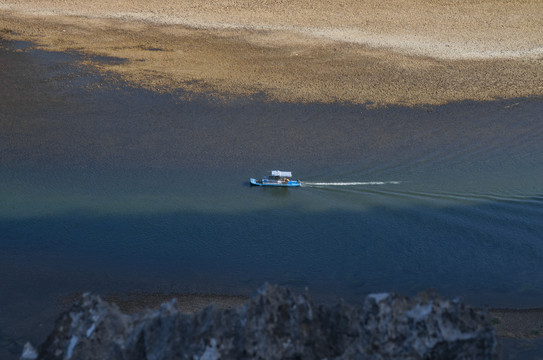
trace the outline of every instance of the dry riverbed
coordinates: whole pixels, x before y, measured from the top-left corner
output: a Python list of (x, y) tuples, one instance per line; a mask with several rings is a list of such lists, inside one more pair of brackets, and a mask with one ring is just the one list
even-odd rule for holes
[(432, 1), (412, 0), (391, 2), (342, 0), (338, 2), (299, 0), (292, 1), (272, 0), (258, 2), (245, 0), (183, 1), (154, 0), (110, 1), (10, 0), (0, 3), (0, 34), (4, 39), (32, 41), (38, 47), (53, 51), (68, 51), (119, 58), (126, 61), (105, 63), (91, 58), (83, 63), (139, 86), (157, 91), (172, 91), (179, 89), (221, 97), (263, 94), (272, 100), (288, 102), (346, 102), (375, 105), (409, 105), (442, 104), (452, 101), (523, 97), (543, 94), (543, 0), (505, 1)]

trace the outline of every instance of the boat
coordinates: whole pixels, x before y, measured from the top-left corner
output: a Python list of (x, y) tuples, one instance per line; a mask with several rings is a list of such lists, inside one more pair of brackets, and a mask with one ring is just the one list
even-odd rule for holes
[(298, 180), (292, 180), (292, 173), (289, 171), (272, 170), (269, 176), (264, 176), (260, 181), (254, 178), (250, 178), (250, 184), (256, 186), (264, 186), (287, 187), (300, 187), (302, 183)]

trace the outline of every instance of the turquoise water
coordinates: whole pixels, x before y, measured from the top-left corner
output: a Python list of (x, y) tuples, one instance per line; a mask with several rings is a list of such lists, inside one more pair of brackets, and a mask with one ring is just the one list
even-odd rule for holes
[[(222, 102), (197, 97), (185, 102), (178, 94), (156, 94), (103, 78), (78, 64), (79, 55), (36, 52), (23, 43), (3, 43), (0, 53), (0, 179), (0, 302), (5, 332), (33, 334), (37, 339), (47, 333), (52, 316), (48, 312), (60, 297), (82, 291), (109, 292), (192, 292), (249, 294), (265, 281), (289, 285), (298, 291), (308, 287), (318, 300), (333, 301), (341, 297), (354, 304), (369, 292), (395, 291), (410, 295), (432, 286), (445, 296), (461, 296), (475, 306), (510, 307), (541, 307), (543, 292), (543, 98), (458, 103), (436, 107), (367, 109), (363, 106), (346, 104), (288, 104), (268, 102), (259, 97)], [(304, 183), (300, 189), (270, 189), (248, 187), (248, 177), (260, 177), (270, 169), (290, 170)]]

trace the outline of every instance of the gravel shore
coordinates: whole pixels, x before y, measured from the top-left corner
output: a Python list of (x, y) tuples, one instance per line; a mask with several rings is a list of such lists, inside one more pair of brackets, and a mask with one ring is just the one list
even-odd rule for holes
[(301, 0), (295, 1), (270, 0), (266, 1), (228, 0), (174, 2), (166, 0), (103, 1), (15, 0), (0, 3), (0, 35), (7, 40), (27, 40), (49, 50), (70, 51), (126, 59), (122, 63), (108, 64), (90, 60), (85, 65), (93, 66), (137, 85), (157, 91), (171, 91), (178, 89), (224, 97), (264, 94), (270, 99), (288, 102), (351, 102), (372, 106), (441, 104), (453, 101), (523, 97), (543, 94), (543, 1), (428, 1), (414, 0), (389, 2), (344, 0), (333, 2)]

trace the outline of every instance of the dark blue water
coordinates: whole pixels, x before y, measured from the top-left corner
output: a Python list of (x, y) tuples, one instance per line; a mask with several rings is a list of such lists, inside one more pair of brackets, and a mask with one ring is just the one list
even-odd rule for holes
[[(48, 331), (58, 298), (81, 291), (110, 292), (199, 292), (248, 294), (265, 281), (286, 284), (298, 290), (308, 287), (318, 300), (331, 301), (341, 297), (354, 304), (369, 292), (395, 291), (410, 295), (432, 286), (445, 296), (460, 296), (475, 306), (508, 307), (540, 307), (543, 301), (543, 98), (456, 103), (437, 107), (367, 109), (359, 104), (290, 104), (269, 102), (259, 97), (222, 102), (202, 97), (182, 100), (184, 94), (157, 94), (102, 77), (79, 64), (80, 55), (37, 52), (23, 43), (3, 43), (0, 55), (0, 308), (0, 319), (7, 332), (32, 334), (37, 338)], [(291, 170), (305, 185), (298, 189), (250, 188), (248, 178), (262, 176), (270, 169)]]

